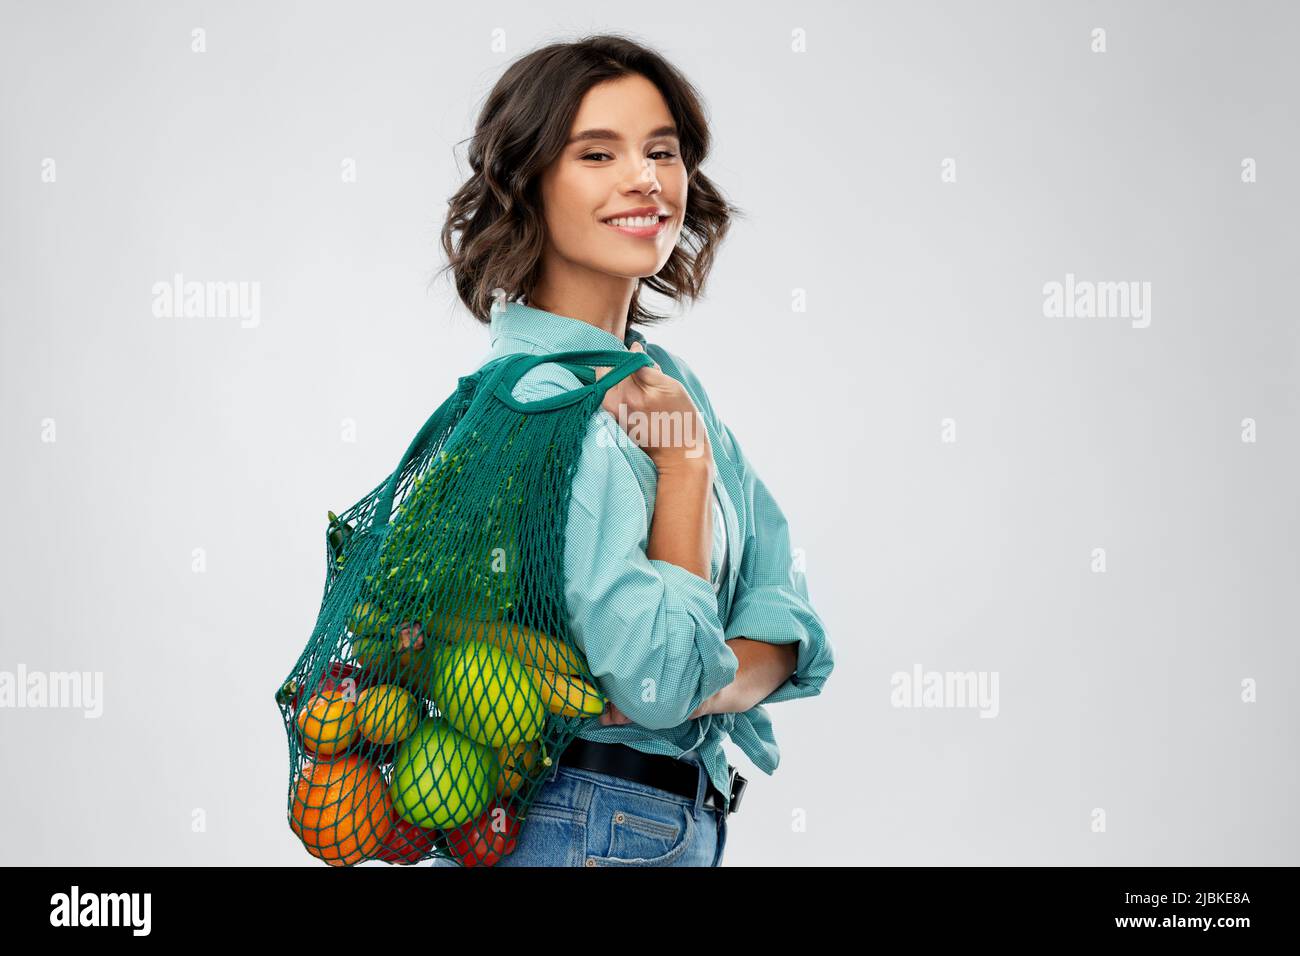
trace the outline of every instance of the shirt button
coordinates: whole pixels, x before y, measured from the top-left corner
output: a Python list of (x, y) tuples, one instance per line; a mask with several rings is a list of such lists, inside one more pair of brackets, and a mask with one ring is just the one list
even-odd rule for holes
[(588, 857), (585, 862), (585, 866), (592, 867), (597, 866), (596, 862), (594, 858)]

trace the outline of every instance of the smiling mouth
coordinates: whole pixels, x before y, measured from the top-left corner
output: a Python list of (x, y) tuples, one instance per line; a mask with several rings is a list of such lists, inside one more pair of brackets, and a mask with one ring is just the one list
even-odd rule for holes
[[(649, 216), (643, 216), (639, 217), (613, 217), (600, 221), (606, 224), (612, 224), (615, 220), (629, 218), (645, 219), (652, 218)], [(660, 223), (669, 218), (667, 214), (660, 214), (657, 218)]]
[[(665, 228), (665, 224), (670, 217), (666, 215), (660, 215), (648, 224), (644, 225), (614, 225), (619, 216), (608, 220), (601, 220), (602, 223), (626, 235), (641, 238), (650, 238), (656, 236)], [(652, 217), (634, 217), (644, 221)]]

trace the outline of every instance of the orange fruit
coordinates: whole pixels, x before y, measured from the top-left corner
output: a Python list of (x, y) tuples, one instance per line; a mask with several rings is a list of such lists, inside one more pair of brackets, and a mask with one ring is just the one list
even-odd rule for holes
[(331, 761), (318, 761), (308, 766), (298, 781), (289, 823), (310, 854), (334, 866), (351, 865), (376, 854), (392, 826), (394, 811), (385, 781), (377, 768), (363, 758), (354, 755)]
[(335, 755), (347, 749), (355, 741), (357, 734), (355, 701), (346, 699), (343, 689), (332, 689), (318, 693), (311, 697), (298, 716), (297, 723), (304, 744), (317, 755), (327, 757)]

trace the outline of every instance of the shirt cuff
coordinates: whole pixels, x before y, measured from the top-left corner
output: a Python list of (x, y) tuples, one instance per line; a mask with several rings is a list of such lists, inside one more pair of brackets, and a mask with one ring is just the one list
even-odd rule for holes
[(797, 660), (795, 672), (761, 701), (760, 705), (815, 696), (819, 694), (829, 672), (831, 658), (821, 621), (807, 601), (785, 585), (761, 585), (747, 589), (737, 602), (726, 627), (726, 638), (742, 637), (774, 644), (797, 643)]
[(671, 562), (660, 559), (649, 559), (649, 563), (660, 573), (665, 585), (665, 606), (672, 628), (671, 632), (692, 634), (702, 667), (700, 696), (691, 709), (733, 681), (738, 670), (738, 658), (726, 644), (718, 609), (717, 596), (711, 584), (703, 578)]

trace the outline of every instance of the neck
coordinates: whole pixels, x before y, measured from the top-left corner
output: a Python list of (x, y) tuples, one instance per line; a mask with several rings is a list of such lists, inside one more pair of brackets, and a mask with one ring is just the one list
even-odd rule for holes
[(527, 304), (534, 308), (586, 322), (615, 336), (621, 341), (625, 339), (627, 327), (627, 317), (636, 280), (602, 273), (595, 273), (570, 264), (570, 268), (556, 269), (548, 267), (541, 282), (526, 298)]

